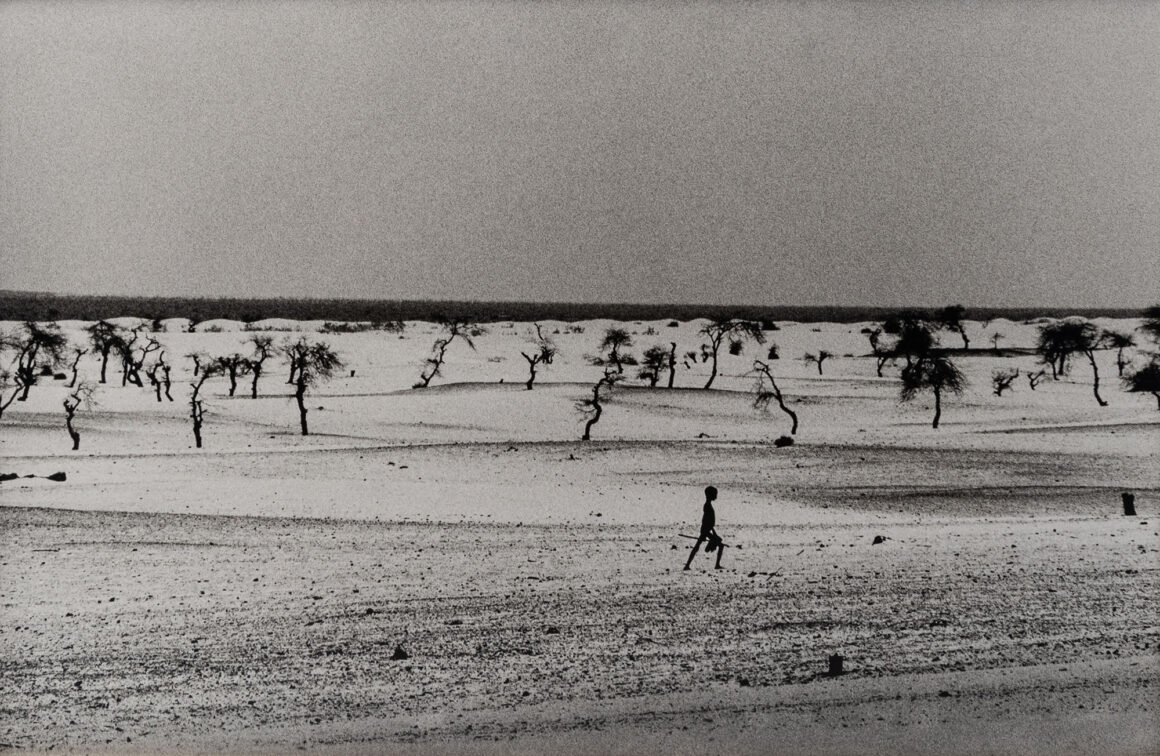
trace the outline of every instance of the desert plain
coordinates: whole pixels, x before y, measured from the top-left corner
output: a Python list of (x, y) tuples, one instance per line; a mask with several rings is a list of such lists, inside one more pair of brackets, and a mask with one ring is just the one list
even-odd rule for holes
[[(0, 485), (0, 747), (40, 752), (323, 753), (1160, 753), (1160, 413), (1152, 396), (1121, 391), (1113, 351), (1097, 352), (1105, 408), (1093, 400), (1091, 368), (1077, 359), (1069, 376), (993, 395), (990, 379), (995, 369), (1036, 370), (1034, 322), (967, 322), (972, 348), (953, 357), (971, 382), (963, 395), (944, 397), (941, 427), (931, 428), (931, 395), (901, 404), (897, 365), (877, 374), (862, 323), (782, 323), (766, 334), (780, 349), (770, 368), (801, 424), (791, 446), (774, 446), (790, 425), (778, 408), (755, 409), (753, 359), (766, 359), (769, 342), (720, 356), (720, 375), (707, 391), (708, 363), (678, 362), (673, 388), (649, 388), (629, 366), (586, 443), (578, 407), (604, 370), (590, 363), (605, 329), (616, 324), (632, 333), (632, 352), (676, 342), (680, 355), (700, 348), (702, 321), (540, 323), (560, 351), (525, 390), (532, 323), (493, 323), (469, 348), (457, 340), (429, 388), (412, 389), (441, 326), (410, 321), (403, 332), (320, 333), (318, 322), (263, 321), (249, 326), (280, 341), (304, 335), (330, 343), (346, 367), (307, 393), (311, 435), (302, 436), (285, 364), (273, 360), (252, 399), (246, 377), (231, 398), (225, 377), (205, 383), (204, 447), (194, 448), (188, 402), (193, 353), (248, 352), (242, 323), (171, 321), (156, 334), (173, 368), (173, 402), (121, 381), (116, 368), (75, 420), (82, 446), (74, 452), (64, 426), (65, 382), (45, 378), (0, 418), (0, 471), (23, 476)], [(719, 571), (704, 553), (683, 571), (708, 484), (718, 487), (718, 529), (728, 544)], [(82, 379), (96, 380), (98, 363), (90, 354), (78, 365)], [(68, 321), (62, 330), (79, 344), (89, 323)], [(801, 356), (831, 351), (822, 374)], [(1134, 492), (1137, 516), (1123, 515), (1121, 492)], [(1131, 332), (1136, 320), (1103, 320), (1100, 326)], [(843, 675), (829, 675), (829, 657), (841, 656)]]

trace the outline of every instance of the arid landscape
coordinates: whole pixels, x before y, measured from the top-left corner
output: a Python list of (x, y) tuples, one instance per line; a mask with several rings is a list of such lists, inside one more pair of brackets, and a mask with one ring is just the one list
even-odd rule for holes
[[(1096, 352), (1106, 407), (1093, 399), (1091, 369), (1078, 358), (1067, 376), (1030, 387), (1023, 372), (1000, 397), (992, 389), (995, 370), (1038, 371), (1035, 322), (966, 322), (971, 348), (952, 357), (970, 383), (961, 395), (943, 395), (941, 425), (932, 429), (933, 397), (899, 402), (899, 363), (887, 363), (879, 378), (864, 323), (780, 323), (735, 353), (722, 345), (717, 379), (705, 390), (712, 363), (699, 355), (707, 321), (539, 323), (557, 353), (524, 388), (538, 336), (532, 323), (495, 323), (451, 344), (428, 388), (414, 389), (443, 326), (408, 321), (402, 331), (321, 332), (322, 322), (167, 322), (152, 333), (172, 370), (171, 402), (149, 386), (122, 385), (117, 365), (75, 416), (77, 452), (65, 427), (66, 379), (42, 378), (0, 418), (1, 472), (22, 476), (0, 483), (0, 709), (3, 747), (42, 751), (124, 752), (677, 753), (1154, 753), (1159, 750), (1160, 416), (1153, 396), (1121, 390), (1114, 349)], [(326, 342), (345, 364), (305, 393), (311, 432), (302, 436), (286, 359), (272, 356), (251, 399), (249, 375), (231, 397), (224, 374), (204, 382), (203, 446), (195, 448), (189, 405), (194, 355), (249, 354), (253, 335)], [(629, 334), (628, 354), (677, 343), (674, 388), (637, 378), (637, 365), (602, 395), (602, 415), (585, 443), (582, 404), (608, 367), (592, 364), (609, 327)], [(708, 485), (719, 487), (718, 529), (727, 543), (721, 571), (705, 553), (682, 571)], [(792, 445), (774, 445), (791, 427), (776, 404), (755, 409), (754, 359), (766, 362), (799, 426)], [(78, 363), (78, 383), (96, 383), (100, 362), (88, 353)], [(66, 321), (61, 332), (85, 345), (91, 323)], [(1097, 320), (1102, 328), (1131, 333), (1137, 320)], [(1122, 492), (1134, 493), (1137, 516), (1123, 515)], [(822, 372), (802, 355), (828, 351)], [(831, 655), (842, 657), (842, 675), (829, 675)], [(959, 336), (943, 332), (943, 347), (959, 347)], [(114, 320), (125, 333), (140, 321)]]

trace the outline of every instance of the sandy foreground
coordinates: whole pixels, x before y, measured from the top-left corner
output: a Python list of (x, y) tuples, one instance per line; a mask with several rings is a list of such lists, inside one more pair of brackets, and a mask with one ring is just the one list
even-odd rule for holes
[[(553, 324), (561, 356), (525, 391), (528, 324), (497, 324), (470, 350), (455, 344), (442, 377), (422, 392), (410, 389), (437, 329), (412, 323), (406, 332), (323, 335), (347, 360), (348, 370), (310, 395), (311, 435), (303, 438), (281, 364), (262, 379), (259, 398), (227, 397), (223, 378), (210, 383), (205, 448), (194, 450), (187, 414), (189, 351), (244, 352), (245, 332), (160, 333), (175, 368), (174, 402), (156, 402), (151, 391), (122, 386), (116, 370), (78, 420), (82, 449), (72, 453), (59, 406), (66, 390), (50, 380), (0, 418), (0, 473), (68, 475), (65, 483), (26, 477), (0, 484), (0, 745), (37, 751), (283, 753), (293, 749), (338, 753), (1160, 753), (1160, 416), (1153, 398), (1120, 391), (1112, 352), (1099, 355), (1105, 408), (1093, 401), (1090, 369), (1078, 363), (1070, 378), (994, 397), (988, 379), (996, 367), (1032, 368), (1033, 356), (991, 351), (984, 336), (1000, 329), (1004, 348), (1031, 346), (1035, 326), (1011, 323), (971, 324), (973, 353), (958, 360), (973, 382), (964, 396), (945, 399), (942, 428), (930, 429), (931, 399), (899, 405), (896, 367), (877, 379), (860, 324), (786, 324), (774, 334), (783, 358), (770, 364), (802, 424), (793, 447), (775, 448), (771, 441), (790, 430), (784, 414), (753, 409), (749, 367), (766, 346), (722, 357), (722, 378), (706, 392), (707, 365), (679, 369), (674, 390), (618, 387), (587, 444), (575, 406), (601, 372), (587, 363), (607, 323)], [(704, 554), (682, 571), (708, 483), (719, 487), (719, 529), (729, 544), (719, 572)], [(639, 347), (678, 341), (681, 352), (696, 349), (698, 324), (630, 323)], [(820, 348), (834, 352), (822, 376), (797, 358)], [(1135, 492), (1138, 517), (1122, 516), (1120, 491)], [(843, 656), (845, 675), (826, 675), (831, 654)]]

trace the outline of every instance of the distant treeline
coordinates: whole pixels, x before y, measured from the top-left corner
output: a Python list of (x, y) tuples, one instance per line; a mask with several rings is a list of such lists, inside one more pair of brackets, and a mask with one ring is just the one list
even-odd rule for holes
[[(67, 295), (0, 290), (0, 321), (99, 320), (120, 317), (140, 317), (149, 319), (188, 318), (195, 322), (218, 319), (248, 322), (271, 319), (385, 322), (405, 320), (436, 321), (452, 318), (483, 323), (548, 320), (571, 322), (596, 319), (609, 319), (619, 321), (671, 320), (687, 321), (699, 318), (737, 317), (755, 320), (813, 322), (844, 322), (879, 321), (901, 308), (881, 307), (791, 306), (732, 306), (676, 304), (610, 304), (322, 299), (253, 299)], [(1012, 308), (967, 308), (966, 317), (977, 321), (1001, 317), (1019, 321), (1042, 317), (1138, 317), (1143, 309)]]

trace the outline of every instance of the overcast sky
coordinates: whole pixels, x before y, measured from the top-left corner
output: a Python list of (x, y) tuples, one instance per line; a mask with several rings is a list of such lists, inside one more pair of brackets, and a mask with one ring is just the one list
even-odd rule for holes
[(1142, 307), (1160, 300), (1160, 2), (686, 2), (346, 2), (85, 2), (6, 2), (0, 10), (0, 287), (70, 293), (768, 304)]

